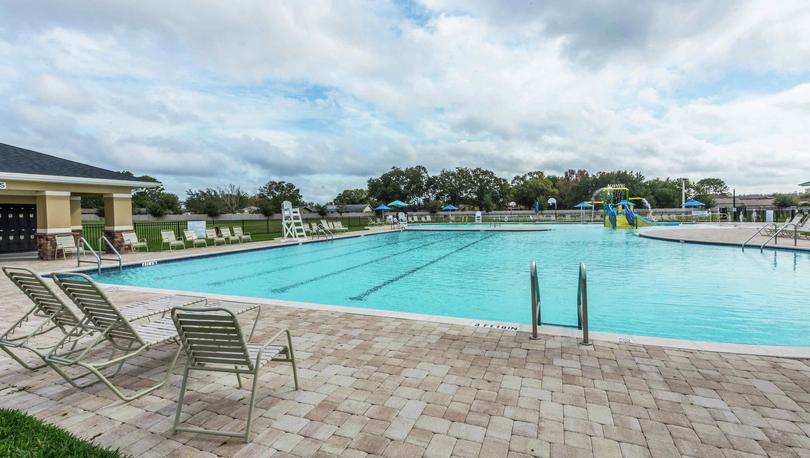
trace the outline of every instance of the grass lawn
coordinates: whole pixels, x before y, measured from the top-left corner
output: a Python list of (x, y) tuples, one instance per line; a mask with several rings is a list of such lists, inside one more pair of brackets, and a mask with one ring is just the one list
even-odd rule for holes
[(126, 456), (116, 451), (105, 450), (79, 438), (57, 427), (50, 425), (16, 410), (0, 409), (0, 457), (93, 457), (118, 458)]

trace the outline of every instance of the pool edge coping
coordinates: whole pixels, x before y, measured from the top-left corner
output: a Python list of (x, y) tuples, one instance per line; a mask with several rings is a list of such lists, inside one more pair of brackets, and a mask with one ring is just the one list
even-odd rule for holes
[[(159, 294), (184, 295), (195, 295), (212, 299), (239, 302), (253, 302), (264, 305), (333, 312), (385, 318), (402, 319), (473, 327), (485, 329), (531, 333), (531, 325), (516, 323), (404, 312), (336, 305), (222, 294), (208, 293), (136, 286), (111, 284), (100, 282), (106, 286), (132, 291)], [(677, 339), (596, 331), (592, 331), (588, 333), (592, 339), (619, 345), (631, 346), (636, 345), (652, 346), (683, 350), (738, 354), (768, 357), (777, 357), (795, 359), (810, 359), (810, 346), (784, 346), (744, 344)], [(581, 330), (576, 329), (544, 325), (538, 327), (538, 334), (561, 337), (581, 338)]]
[[(742, 243), (733, 242), (684, 239), (659, 235), (654, 235), (655, 231), (636, 232), (637, 236), (649, 239), (668, 242), (693, 244), (700, 245), (709, 245), (729, 247), (737, 247), (742, 248)], [(767, 245), (763, 246), (760, 244), (745, 243), (745, 248), (768, 249), (778, 251), (789, 251), (806, 253), (810, 253), (809, 247)]]

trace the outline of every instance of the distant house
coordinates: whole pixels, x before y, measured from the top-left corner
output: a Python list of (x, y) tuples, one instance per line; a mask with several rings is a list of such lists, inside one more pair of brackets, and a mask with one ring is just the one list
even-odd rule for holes
[(326, 206), (327, 213), (331, 214), (338, 213), (372, 213), (373, 211), (369, 205), (365, 204), (349, 204), (337, 206), (331, 204)]
[[(736, 207), (751, 210), (755, 209), (760, 210), (775, 209), (774, 200), (773, 196), (757, 194), (752, 195), (738, 195), (736, 198)], [(733, 196), (715, 196), (715, 208), (719, 208), (721, 212), (725, 210), (730, 211), (735, 204)]]

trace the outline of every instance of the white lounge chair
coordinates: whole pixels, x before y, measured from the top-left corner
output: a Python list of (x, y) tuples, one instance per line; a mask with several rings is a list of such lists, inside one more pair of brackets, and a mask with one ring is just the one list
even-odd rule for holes
[(251, 237), (250, 233), (247, 233), (243, 232), (242, 228), (238, 226), (232, 228), (233, 233), (234, 237), (238, 238), (239, 242), (252, 241), (252, 237)]
[(205, 234), (206, 232), (206, 241), (211, 241), (214, 245), (215, 246), (220, 243), (224, 244), (227, 243), (225, 238), (218, 235), (217, 234), (215, 229), (206, 229)]
[(196, 247), (199, 245), (206, 247), (208, 242), (204, 239), (198, 238), (195, 232), (190, 230), (183, 230), (184, 235), (185, 243), (191, 243), (191, 247)]
[[(85, 347), (79, 350), (69, 349), (74, 332), (65, 336), (45, 358), (49, 365), (73, 385), (82, 388), (101, 381), (117, 396), (127, 402), (148, 394), (164, 385), (171, 373), (180, 354), (179, 348), (161, 381), (127, 395), (111, 380), (126, 362), (158, 345), (177, 340), (177, 333), (171, 317), (167, 316), (140, 324), (133, 324), (131, 318), (111, 302), (90, 277), (79, 273), (53, 273), (54, 282), (68, 296), (84, 315), (81, 325), (74, 328), (83, 333), (92, 332), (96, 337)], [(161, 305), (165, 312), (175, 307), (197, 304), (207, 305), (207, 299), (184, 296), (168, 296)], [(80, 386), (65, 370), (69, 368), (81, 368), (98, 380)], [(258, 305), (239, 303), (229, 303), (225, 308), (235, 314), (259, 309)], [(116, 350), (111, 356), (97, 356), (102, 347), (111, 347)], [(118, 365), (118, 369), (112, 374), (104, 374), (105, 369)]]
[(180, 247), (185, 249), (185, 242), (176, 238), (174, 231), (160, 231), (161, 237), (161, 249), (165, 244), (171, 251), (176, 247)]
[[(182, 350), (187, 355), (173, 428), (174, 433), (179, 431), (236, 437), (249, 441), (257, 390), (261, 367), (271, 361), (291, 362), (294, 385), (298, 391), (298, 379), (291, 337), (287, 329), (281, 330), (263, 344), (252, 344), (243, 335), (242, 329), (233, 311), (223, 308), (204, 309), (191, 307), (180, 307), (172, 309), (172, 318), (181, 342)], [(190, 371), (206, 371), (235, 373), (240, 389), (242, 385), (241, 374), (253, 376), (245, 432), (204, 429), (196, 427), (179, 426), (188, 379)], [(287, 343), (274, 344), (283, 334)]]
[(66, 259), (66, 255), (69, 254), (77, 255), (78, 249), (77, 245), (76, 240), (73, 235), (57, 235), (55, 238), (55, 249), (54, 258), (58, 257), (59, 252), (61, 251), (64, 259)]
[(334, 227), (335, 230), (341, 232), (346, 232), (350, 230), (348, 228), (343, 226), (341, 221), (338, 220), (333, 223)]
[(148, 252), (148, 244), (146, 239), (139, 239), (137, 235), (134, 231), (122, 232), (123, 246), (124, 249), (129, 248), (131, 252), (136, 252), (140, 248), (145, 248)]
[(229, 228), (225, 226), (222, 226), (219, 228), (221, 236), (229, 243), (240, 242), (240, 240), (232, 234)]

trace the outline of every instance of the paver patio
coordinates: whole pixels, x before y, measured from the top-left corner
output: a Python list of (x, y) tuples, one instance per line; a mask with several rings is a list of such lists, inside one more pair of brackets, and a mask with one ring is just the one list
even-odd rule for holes
[[(807, 361), (597, 342), (591, 347), (580, 346), (574, 338), (549, 336), (531, 341), (526, 333), (324, 311), (265, 305), (255, 340), (260, 341), (284, 326), (292, 330), (301, 386), (299, 392), (292, 389), (289, 364), (270, 364), (261, 379), (252, 443), (186, 433), (170, 434), (180, 379), (176, 374), (168, 386), (126, 405), (101, 386), (77, 391), (48, 369), (28, 373), (4, 354), (0, 360), (0, 407), (18, 408), (100, 444), (137, 456), (407, 456), (703, 456), (810, 456), (810, 368)], [(238, 390), (233, 374), (203, 373), (195, 374), (184, 412), (190, 423), (210, 428), (234, 429), (244, 426), (249, 390)], [(141, 386), (158, 377), (177, 347), (167, 345), (126, 366), (121, 379), (127, 387)], [(0, 281), (0, 319), (7, 324), (29, 306), (25, 298), (4, 276)], [(110, 297), (125, 304), (148, 298), (150, 294), (108, 287)], [(59, 263), (36, 263), (39, 271)]]

